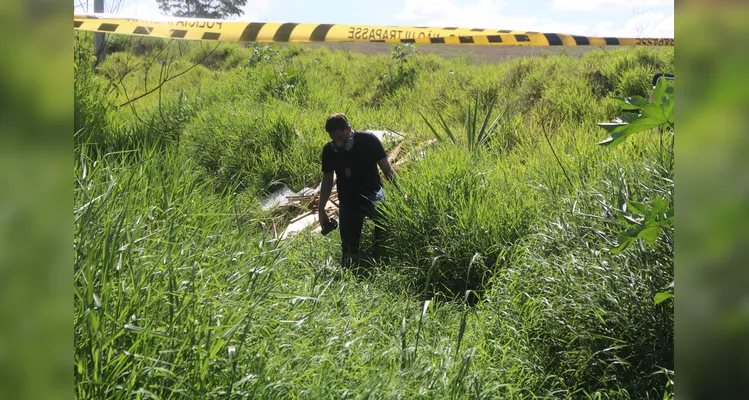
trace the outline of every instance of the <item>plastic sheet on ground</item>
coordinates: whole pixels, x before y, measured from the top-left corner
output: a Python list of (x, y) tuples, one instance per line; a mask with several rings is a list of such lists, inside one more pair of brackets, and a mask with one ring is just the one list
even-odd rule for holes
[(298, 194), (290, 189), (285, 185), (278, 189), (269, 195), (260, 199), (261, 207), (263, 211), (268, 211), (273, 209), (277, 207), (286, 205), (290, 202), (287, 197), (291, 196), (295, 196)]

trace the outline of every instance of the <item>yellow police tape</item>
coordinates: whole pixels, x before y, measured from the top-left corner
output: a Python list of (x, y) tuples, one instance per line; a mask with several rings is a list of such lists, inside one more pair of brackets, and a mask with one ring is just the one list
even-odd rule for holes
[(145, 20), (93, 14), (74, 14), (74, 28), (78, 30), (178, 39), (232, 42), (369, 42), (435, 44), (466, 44), (504, 46), (576, 46), (599, 45), (650, 46), (674, 46), (674, 38), (626, 38), (581, 36), (565, 34), (522, 31), (458, 28), (449, 27), (445, 28), (330, 24), (251, 22), (182, 18), (176, 18), (161, 20)]

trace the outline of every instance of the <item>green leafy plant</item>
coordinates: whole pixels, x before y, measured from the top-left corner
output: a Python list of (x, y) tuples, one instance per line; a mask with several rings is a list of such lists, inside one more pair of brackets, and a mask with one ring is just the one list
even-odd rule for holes
[(279, 54), (278, 47), (274, 45), (254, 43), (251, 47), (252, 51), (250, 55), (247, 59), (247, 62), (250, 67), (253, 67), (264, 62), (272, 62)]
[(407, 43), (403, 44), (398, 44), (392, 47), (391, 53), (391, 57), (401, 63), (405, 63), (414, 56), (419, 53), (417, 46), (418, 45)]
[(641, 96), (634, 96), (614, 99), (622, 111), (639, 114), (627, 122), (601, 123), (597, 124), (608, 132), (610, 136), (597, 144), (604, 146), (616, 146), (624, 141), (629, 136), (636, 133), (647, 131), (654, 128), (659, 128), (673, 132), (674, 126), (674, 87), (667, 83), (667, 79), (661, 79), (652, 94), (653, 104)]
[[(497, 130), (497, 126), (500, 118), (505, 117), (506, 111), (503, 115), (497, 116), (490, 124), (489, 121), (497, 98), (492, 98), (487, 105), (482, 103), (477, 95), (474, 99), (473, 108), (470, 103), (466, 111), (465, 129), (465, 133), (468, 149), (474, 151), (485, 148), (490, 138)], [(436, 112), (436, 114), (439, 124), (450, 143), (454, 145), (458, 145), (456, 139), (441, 113)], [(429, 128), (437, 140), (441, 142), (446, 141), (438, 131), (420, 111), (419, 114)], [(479, 109), (486, 109), (485, 113), (481, 118), (481, 122), (479, 126)]]
[(306, 73), (306, 69), (302, 64), (297, 65), (292, 62), (288, 62), (278, 70), (274, 67), (262, 76), (261, 90), (259, 94), (260, 99), (265, 100), (269, 97), (275, 98), (289, 102), (293, 102), (302, 103), (306, 102), (309, 95), (309, 91)]
[(401, 88), (413, 88), (418, 74), (415, 66), (408, 62), (419, 53), (416, 46), (412, 44), (400, 44), (392, 47), (391, 56), (393, 63), (385, 74), (379, 77), (377, 83), (375, 92), (370, 101), (371, 105), (380, 105), (383, 99), (392, 95)]
[(618, 246), (611, 250), (612, 254), (619, 254), (637, 239), (643, 239), (649, 244), (654, 244), (662, 230), (673, 226), (674, 216), (674, 207), (668, 207), (668, 203), (667, 199), (657, 198), (652, 200), (652, 207), (640, 202), (632, 201), (626, 201), (627, 208), (635, 217), (624, 215), (619, 215), (620, 219), (628, 228), (619, 234)]
[[(622, 111), (629, 112), (627, 119), (612, 123), (600, 123), (599, 125), (610, 133), (609, 137), (597, 144), (608, 147), (616, 147), (633, 134), (647, 131), (656, 128), (673, 136), (674, 130), (674, 86), (670, 84), (667, 79), (661, 79), (651, 94), (652, 103), (641, 96), (634, 96), (615, 99)], [(619, 233), (617, 247), (610, 250), (612, 254), (620, 254), (632, 243), (638, 239), (642, 239), (650, 245), (654, 244), (663, 230), (670, 229), (674, 226), (674, 207), (664, 198), (654, 198), (650, 205), (635, 201), (626, 201), (626, 208), (629, 215), (623, 213), (616, 216), (626, 226), (625, 230)], [(658, 293), (653, 300), (657, 303), (673, 298), (673, 283), (668, 291)], [(671, 146), (673, 148), (673, 140)]]
[[(653, 104), (641, 96), (635, 96), (615, 99), (617, 103), (623, 111), (632, 112), (639, 112), (636, 116), (628, 118), (628, 122), (604, 123), (598, 124), (610, 133), (609, 138), (597, 143), (603, 146), (617, 146), (633, 134), (659, 128), (673, 135), (674, 125), (674, 87), (665, 79), (661, 79), (652, 93)], [(626, 225), (627, 229), (619, 234), (618, 246), (610, 251), (614, 254), (618, 254), (625, 250), (636, 239), (642, 238), (648, 243), (653, 244), (662, 230), (673, 227), (674, 210), (665, 199), (654, 199), (651, 206), (639, 202), (627, 201), (627, 208), (635, 216), (619, 215), (620, 220)]]

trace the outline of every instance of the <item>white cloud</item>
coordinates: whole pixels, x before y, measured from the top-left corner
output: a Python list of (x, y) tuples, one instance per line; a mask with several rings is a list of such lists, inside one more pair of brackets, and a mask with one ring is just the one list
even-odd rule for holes
[(614, 31), (614, 27), (613, 23), (609, 21), (604, 21), (606, 22), (601, 22), (596, 25), (592, 30), (585, 33), (591, 36), (611, 37), (616, 36), (611, 33)]
[(674, 14), (671, 15), (662, 20), (655, 28), (653, 36), (675, 38), (674, 18)]
[(245, 13), (239, 17), (234, 17), (230, 19), (254, 22), (259, 21), (267, 21), (266, 14), (269, 7), (269, 0), (248, 0), (246, 5), (242, 9)]
[[(104, 13), (125, 17), (130, 17), (144, 19), (157, 19), (163, 17), (155, 0), (104, 0)], [(74, 13), (94, 13), (94, 0), (75, 0), (74, 5)]]
[(655, 12), (649, 11), (635, 14), (626, 22), (624, 26), (614, 27), (613, 23), (606, 21), (597, 24), (588, 34), (595, 36), (622, 37), (663, 37), (674, 38), (674, 14), (668, 14), (660, 12)]
[(620, 11), (639, 8), (674, 7), (674, 0), (552, 0), (552, 8), (556, 11), (598, 12), (622, 12)]
[(107, 10), (108, 12), (112, 12), (122, 16), (139, 18), (140, 19), (156, 19), (164, 16), (161, 12), (155, 0), (131, 0), (119, 7), (119, 10)]
[[(674, 37), (674, 15), (672, 10), (656, 11), (652, 9), (632, 13), (630, 18), (623, 24), (603, 19), (596, 23), (590, 22), (590, 14), (582, 20), (564, 21), (525, 15), (510, 15), (507, 11), (509, 4), (506, 0), (474, 0), (458, 5), (455, 0), (405, 0), (403, 8), (394, 18), (405, 23), (438, 27), (451, 26), (469, 28), (503, 29), (575, 34), (608, 37)], [(584, 4), (589, 4), (593, 7), (610, 6), (628, 7), (646, 2), (642, 0), (589, 0)], [(651, 5), (672, 5), (672, 3), (661, 0), (647, 1)], [(559, 3), (573, 4), (579, 0), (553, 0)]]
[[(491, 19), (496, 19), (501, 11), (507, 7), (507, 2), (502, 0), (477, 0), (476, 3), (459, 6), (455, 4), (450, 0), (406, 0), (404, 6), (403, 10), (396, 14), (395, 19), (400, 20), (421, 20), (426, 19), (430, 25), (437, 24), (444, 26), (452, 26), (484, 28), (488, 28), (491, 26), (478, 26), (475, 24), (466, 24), (465, 21), (474, 21), (480, 16), (482, 20)], [(491, 22), (492, 26), (497, 22)]]
[(394, 18), (401, 21), (419, 21), (416, 25), (421, 25), (422, 21), (426, 20), (425, 26), (442, 27), (501, 29), (563, 33), (580, 34), (587, 30), (587, 26), (583, 24), (552, 20), (532, 16), (510, 15), (503, 12), (508, 7), (508, 2), (503, 0), (478, 0), (461, 5), (456, 5), (450, 0), (406, 0), (403, 8)]

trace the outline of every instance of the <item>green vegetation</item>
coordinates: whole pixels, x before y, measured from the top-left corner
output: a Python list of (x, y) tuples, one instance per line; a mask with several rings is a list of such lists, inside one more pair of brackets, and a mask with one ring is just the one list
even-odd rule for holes
[[(94, 68), (89, 35), (77, 34), (75, 67), (74, 230), (75, 378), (76, 398), (336, 398), (671, 398), (673, 394), (673, 303), (653, 301), (673, 283), (673, 226), (659, 224), (660, 234), (620, 245), (620, 235), (641, 212), (656, 219), (673, 205), (673, 129), (650, 129), (611, 149), (596, 144), (606, 137), (597, 123), (621, 116), (617, 96), (646, 95), (654, 72), (673, 72), (673, 48), (596, 49), (579, 58), (564, 55), (522, 58), (499, 64), (471, 64), (465, 57), (447, 60), (421, 54), (413, 46), (394, 46), (392, 55), (373, 56), (292, 45), (218, 45), (112, 37), (109, 48), (122, 49)], [(361, 277), (339, 267), (339, 235), (304, 234), (282, 243), (274, 235), (293, 216), (261, 211), (258, 199), (284, 184), (295, 190), (318, 185), (320, 149), (328, 139), (322, 128), (325, 115), (345, 112), (356, 129), (392, 129), (405, 134), (398, 181), (407, 198), (387, 190), (388, 239), (384, 255), (371, 261), (370, 274)], [(362, 247), (371, 244), (371, 225), (368, 221)]]

